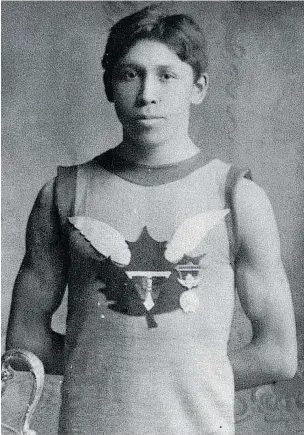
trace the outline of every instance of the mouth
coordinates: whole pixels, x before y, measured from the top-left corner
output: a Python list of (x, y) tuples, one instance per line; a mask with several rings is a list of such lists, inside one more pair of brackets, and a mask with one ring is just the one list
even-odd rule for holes
[(164, 119), (164, 117), (163, 116), (151, 115), (140, 115), (135, 119), (140, 120), (155, 120)]
[(144, 117), (140, 117), (136, 119), (136, 124), (144, 128), (148, 128), (148, 129), (160, 127), (164, 121), (164, 119), (163, 117), (145, 116)]

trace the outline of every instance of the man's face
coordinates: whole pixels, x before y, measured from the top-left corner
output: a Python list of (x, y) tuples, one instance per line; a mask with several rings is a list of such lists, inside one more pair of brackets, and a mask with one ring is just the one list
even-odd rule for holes
[(190, 106), (197, 96), (198, 88), (194, 80), (192, 67), (183, 61), (165, 44), (157, 41), (145, 40), (139, 40), (115, 66), (112, 81), (114, 102), (117, 115), (128, 137), (149, 144), (160, 144), (169, 139), (182, 137), (188, 134), (188, 129)]

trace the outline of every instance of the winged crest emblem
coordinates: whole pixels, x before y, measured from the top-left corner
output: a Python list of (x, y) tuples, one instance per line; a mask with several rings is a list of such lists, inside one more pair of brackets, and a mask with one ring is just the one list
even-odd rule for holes
[[(204, 212), (188, 217), (178, 227), (169, 241), (158, 242), (151, 237), (146, 226), (144, 227), (140, 236), (135, 242), (127, 241), (123, 235), (109, 224), (86, 216), (79, 216), (69, 217), (69, 221), (82, 235), (98, 253), (102, 255), (106, 261), (101, 262), (102, 275), (105, 280), (107, 290), (103, 289), (103, 293), (115, 301), (110, 307), (113, 311), (119, 311), (129, 315), (146, 315), (149, 328), (158, 327), (153, 315), (178, 309), (180, 307), (186, 312), (195, 312), (199, 304), (199, 300), (193, 289), (199, 283), (200, 261), (203, 256), (191, 257), (191, 252), (195, 250), (211, 230), (223, 220), (229, 211), (228, 209)], [(181, 286), (176, 286), (177, 281)]]
[[(111, 226), (99, 220), (86, 216), (69, 217), (69, 222), (80, 232), (96, 251), (105, 257), (122, 266), (128, 266), (131, 260), (131, 252), (128, 244), (125, 238), (121, 233)], [(229, 209), (213, 210), (207, 212), (203, 212), (187, 218), (175, 231), (170, 241), (166, 243), (164, 255), (165, 259), (171, 263), (176, 263), (182, 259), (184, 255), (188, 255), (196, 248), (212, 229), (222, 221), (229, 211)]]

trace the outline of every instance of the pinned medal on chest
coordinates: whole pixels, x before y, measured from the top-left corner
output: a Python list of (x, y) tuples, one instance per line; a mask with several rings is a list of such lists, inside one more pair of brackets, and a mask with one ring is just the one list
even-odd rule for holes
[(177, 278), (178, 281), (182, 286), (188, 288), (180, 296), (180, 306), (185, 313), (195, 313), (198, 311), (200, 303), (199, 298), (194, 289), (199, 285), (201, 278), (200, 274), (201, 268), (201, 262), (196, 265), (191, 261), (183, 265), (179, 265), (174, 269), (178, 272), (179, 278)]
[[(177, 281), (188, 290), (181, 293), (179, 301), (180, 306), (185, 313), (197, 313), (200, 305), (200, 300), (195, 290), (198, 286), (201, 280), (202, 260), (206, 253), (198, 257), (190, 257), (191, 253), (197, 248), (204, 238), (218, 223), (222, 221), (229, 212), (229, 208), (223, 210), (214, 210), (197, 214), (189, 217), (178, 227), (171, 240), (168, 244), (165, 253), (165, 258), (172, 263), (179, 263), (175, 268), (178, 273)], [(179, 264), (183, 260), (184, 264)]]

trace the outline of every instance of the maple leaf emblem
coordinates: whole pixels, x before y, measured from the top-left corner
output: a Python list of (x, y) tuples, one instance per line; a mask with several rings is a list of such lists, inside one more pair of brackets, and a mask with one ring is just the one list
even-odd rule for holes
[(165, 258), (164, 253), (167, 245), (166, 241), (162, 242), (158, 242), (151, 237), (146, 226), (142, 230), (141, 236), (134, 242), (127, 241), (127, 243), (131, 253), (131, 260), (129, 264), (125, 267), (125, 270), (132, 270), (145, 271), (143, 270), (157, 271), (172, 270), (172, 264)]

